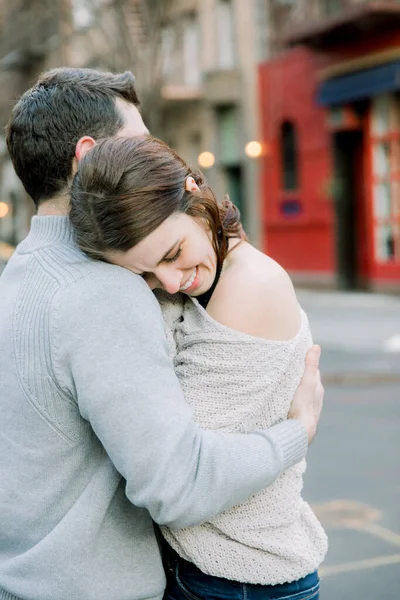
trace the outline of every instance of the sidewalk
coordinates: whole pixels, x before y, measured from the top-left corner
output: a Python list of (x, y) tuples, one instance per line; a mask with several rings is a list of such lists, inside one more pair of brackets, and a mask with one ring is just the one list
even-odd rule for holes
[(314, 339), (322, 348), (321, 369), (326, 381), (334, 383), (358, 381), (368, 383), (382, 381), (400, 381), (400, 297), (387, 295), (357, 292), (318, 291), (296, 289), (300, 303), (308, 315)]

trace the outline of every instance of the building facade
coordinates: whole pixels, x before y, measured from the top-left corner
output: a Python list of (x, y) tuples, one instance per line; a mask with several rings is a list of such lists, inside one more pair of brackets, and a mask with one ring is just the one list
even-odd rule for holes
[(259, 171), (259, 159), (246, 151), (247, 143), (258, 140), (260, 129), (258, 102), (257, 51), (258, 7), (257, 1), (245, 2), (238, 0), (199, 0), (191, 2), (183, 2), (176, 4), (178, 14), (171, 11), (171, 21), (163, 28), (163, 85), (162, 89), (163, 107), (164, 139), (180, 153), (194, 167), (202, 168), (220, 201), (227, 192), (239, 208), (249, 237), (258, 244), (260, 231)]
[[(260, 20), (259, 1), (243, 2), (239, 0), (172, 0), (165, 2), (150, 0), (32, 0), (28, 3), (22, 0), (0, 0), (0, 19), (5, 33), (0, 50), (0, 84), (5, 92), (1, 98), (0, 114), (1, 126), (5, 125), (15, 99), (33, 84), (40, 72), (61, 65), (97, 68), (116, 71), (132, 70), (136, 77), (144, 117), (152, 133), (166, 140), (195, 168), (202, 167), (219, 200), (228, 192), (241, 211), (250, 238), (258, 244), (260, 231), (259, 174), (259, 160), (246, 154), (246, 144), (259, 138), (260, 126), (258, 106), (257, 35)], [(0, 239), (14, 244), (25, 235), (34, 207), (21, 188), (8, 159), (3, 143), (0, 147), (0, 200), (9, 206), (8, 214), (0, 218)]]
[[(3, 132), (15, 100), (32, 84), (42, 69), (65, 63), (66, 59), (60, 33), (65, 0), (32, 0), (28, 3), (21, 0), (0, 0), (0, 125)], [(4, 136), (0, 134), (0, 241), (13, 246), (26, 234), (34, 208), (33, 202), (27, 197), (13, 169), (6, 150)]]
[(362, 288), (400, 290), (400, 4), (396, 2), (338, 2), (314, 3), (315, 17), (307, 22), (287, 19), (275, 52), (259, 66), (260, 98), (264, 152), (262, 163), (263, 217), (264, 248), (287, 268), (296, 280), (303, 282), (336, 285), (344, 289)]

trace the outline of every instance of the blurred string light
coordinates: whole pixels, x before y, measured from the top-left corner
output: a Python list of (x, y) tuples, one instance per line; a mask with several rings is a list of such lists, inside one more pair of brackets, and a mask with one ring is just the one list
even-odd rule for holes
[(203, 151), (205, 152), (200, 153), (198, 157), (198, 163), (201, 168), (210, 168), (214, 165), (215, 161), (215, 157), (214, 154), (208, 151)]
[(8, 204), (4, 202), (0, 202), (0, 218), (4, 218), (9, 212), (9, 208)]
[(245, 147), (245, 152), (248, 157), (253, 158), (258, 158), (262, 155), (263, 149), (262, 144), (259, 142), (255, 140), (248, 142)]

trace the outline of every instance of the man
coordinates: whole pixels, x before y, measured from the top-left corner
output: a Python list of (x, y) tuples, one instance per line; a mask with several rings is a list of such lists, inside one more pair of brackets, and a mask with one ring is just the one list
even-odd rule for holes
[(282, 471), (302, 459), (317, 427), (323, 393), (318, 374), (318, 352), (310, 352), (306, 373), (293, 401), (290, 419), (265, 431), (244, 435), (200, 430), (194, 422), (191, 411), (185, 402), (168, 355), (161, 314), (155, 299), (143, 279), (120, 267), (88, 259), (75, 246), (68, 216), (68, 191), (78, 160), (102, 137), (114, 135), (139, 135), (147, 132), (140, 115), (132, 74), (113, 75), (88, 70), (58, 69), (45, 74), (15, 105), (7, 131), (7, 144), (17, 174), (37, 206), (39, 215), (33, 218), (30, 234), (18, 247), (0, 280), (0, 370), (1, 390), (0, 475), (0, 600), (161, 600), (166, 582), (152, 522), (180, 528), (200, 523), (271, 484)]

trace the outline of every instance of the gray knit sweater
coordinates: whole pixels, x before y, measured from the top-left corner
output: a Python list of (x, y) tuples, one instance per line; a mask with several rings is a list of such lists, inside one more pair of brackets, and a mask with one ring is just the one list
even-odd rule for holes
[(191, 407), (185, 402), (169, 356), (159, 304), (142, 279), (122, 268), (88, 259), (75, 247), (68, 217), (34, 217), (29, 236), (20, 244), (0, 279), (0, 600), (112, 600), (161, 599), (165, 581), (152, 521), (174, 528), (196, 525), (240, 502), (273, 482), (281, 471), (303, 459), (308, 441), (303, 426), (297, 421), (287, 421), (266, 431), (246, 435), (203, 431), (194, 422)]

